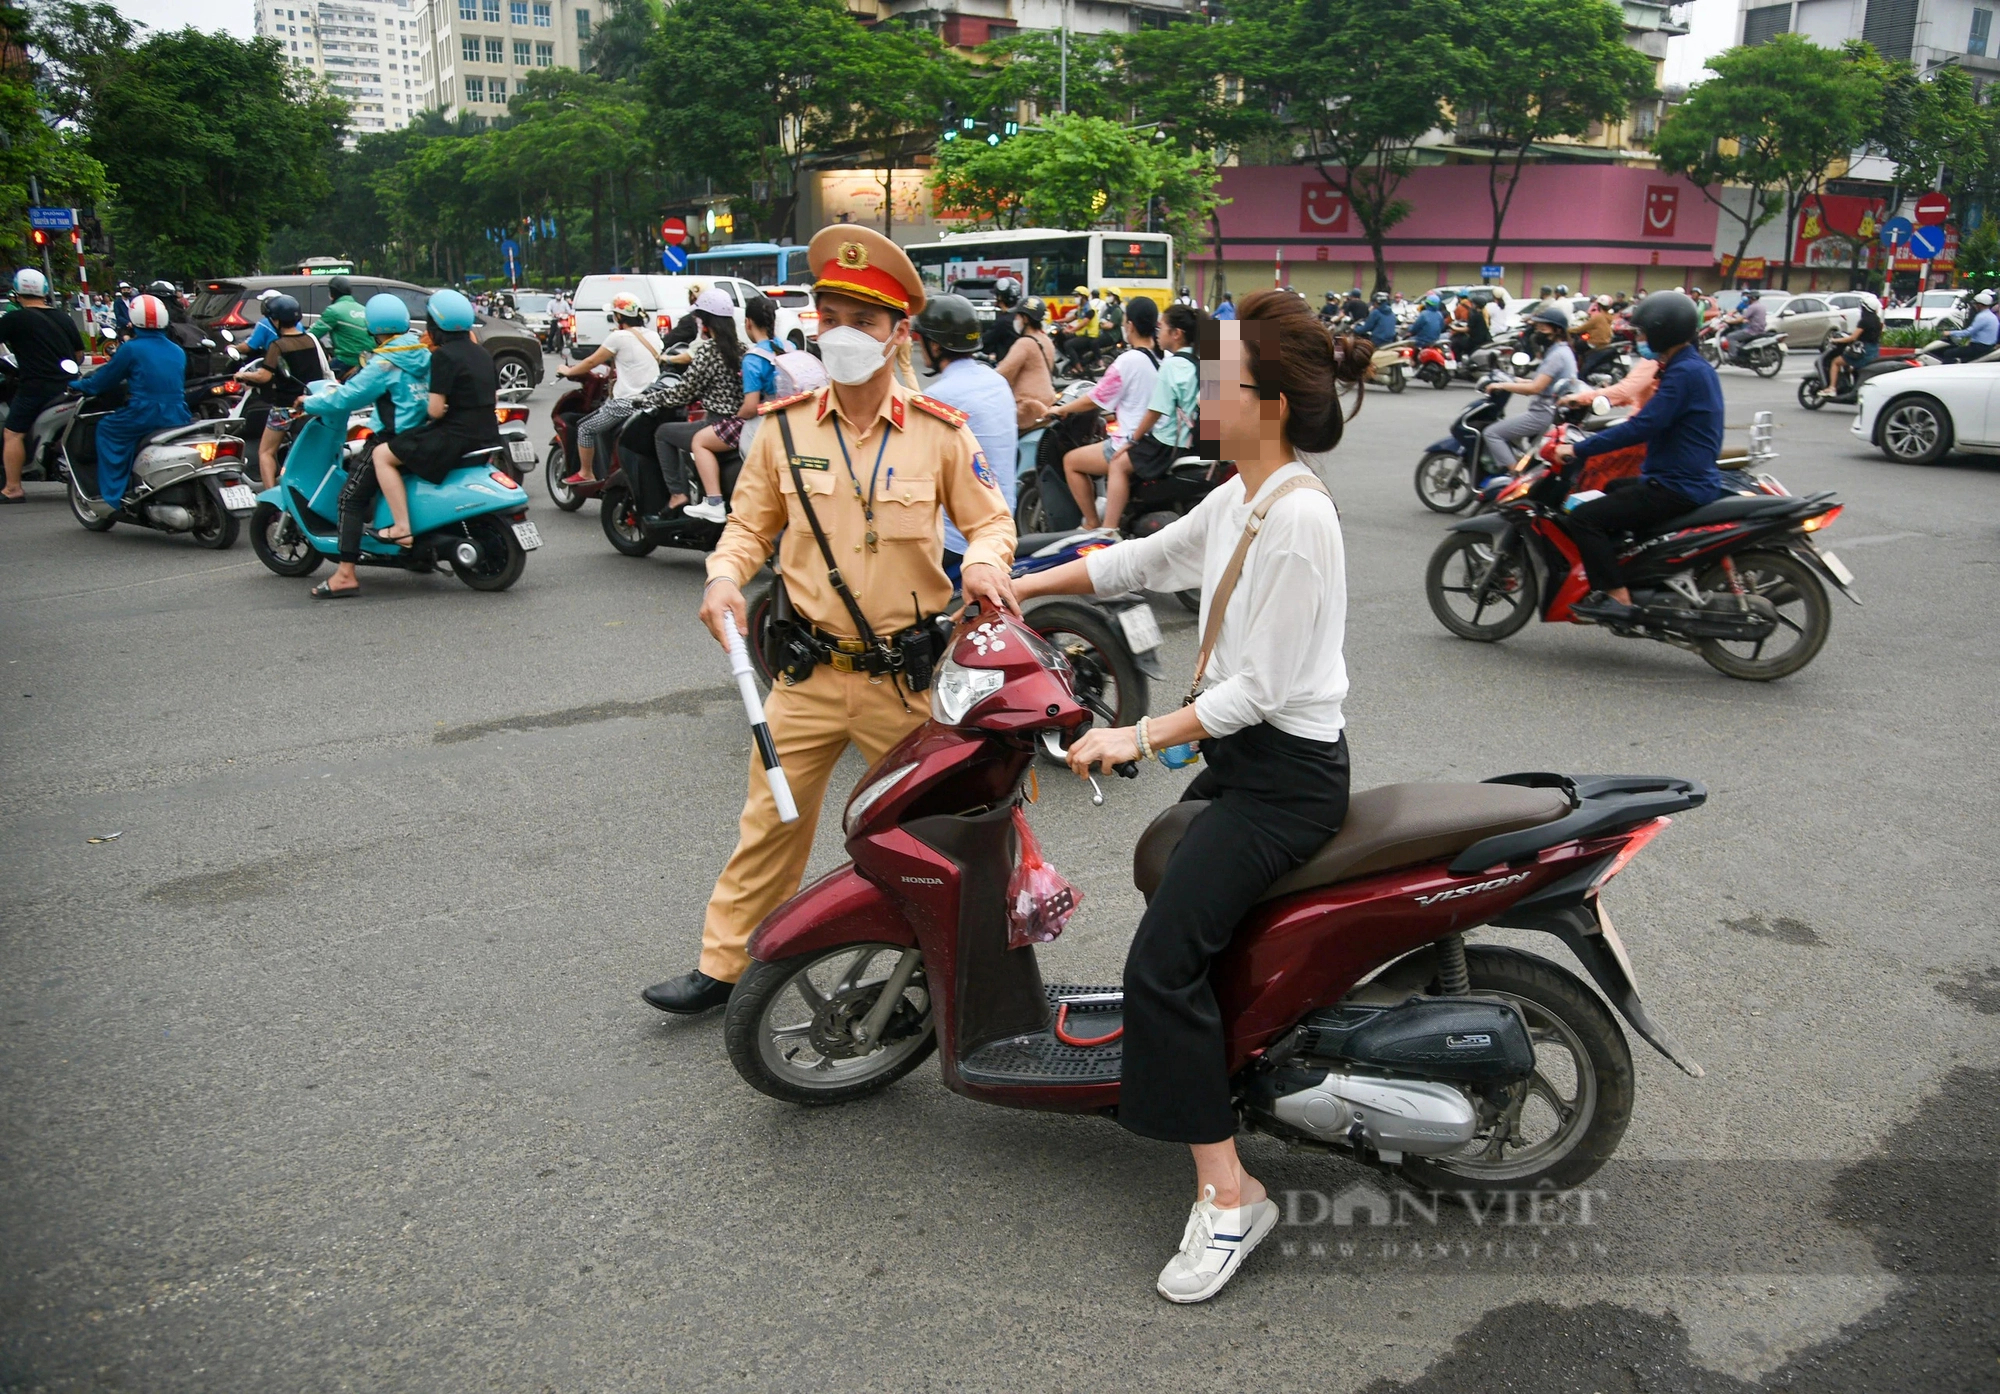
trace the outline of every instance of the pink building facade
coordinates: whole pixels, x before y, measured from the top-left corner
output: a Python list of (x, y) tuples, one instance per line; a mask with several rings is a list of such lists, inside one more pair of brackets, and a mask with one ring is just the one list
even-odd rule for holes
[[(1642, 168), (1572, 164), (1528, 166), (1523, 170), (1494, 263), (1505, 268), (1497, 280), (1512, 295), (1534, 295), (1541, 284), (1566, 284), (1577, 293), (1664, 288), (1713, 280), (1718, 209), (1686, 180)], [(1256, 166), (1222, 170), (1220, 220), (1227, 289), (1239, 296), (1256, 289), (1285, 284), (1317, 298), (1321, 291), (1373, 286), (1373, 259), (1357, 218), (1314, 166)], [(1384, 254), (1395, 289), (1414, 296), (1436, 285), (1479, 283), (1492, 219), (1484, 166), (1459, 165), (1416, 168), (1398, 191), (1413, 211), (1390, 231)], [(1185, 279), (1206, 303), (1215, 300), (1215, 248), (1207, 243), (1184, 248)]]

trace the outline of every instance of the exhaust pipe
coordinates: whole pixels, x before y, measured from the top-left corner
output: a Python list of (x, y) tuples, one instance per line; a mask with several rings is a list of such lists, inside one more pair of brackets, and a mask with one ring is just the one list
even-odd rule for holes
[(145, 511), (147, 518), (161, 528), (174, 532), (192, 531), (195, 526), (195, 520), (189, 509), (176, 505), (149, 505)]

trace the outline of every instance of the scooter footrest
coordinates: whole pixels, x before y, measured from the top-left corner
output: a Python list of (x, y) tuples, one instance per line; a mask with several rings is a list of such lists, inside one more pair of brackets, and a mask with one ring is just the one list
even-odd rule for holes
[[(1117, 1083), (1122, 1073), (1122, 1041), (1099, 1046), (1075, 1047), (1056, 1039), (1053, 1021), (1040, 1032), (1009, 1037), (983, 1045), (960, 1063), (959, 1074), (973, 1084), (1014, 1085), (1055, 1082), (1067, 1084)], [(1109, 1035), (1122, 1027), (1122, 1007), (1116, 1002), (1071, 1002), (1068, 1016), (1071, 1034), (1091, 1038)], [(1064, 999), (1118, 997), (1120, 988), (1052, 984), (1046, 988), (1052, 1011)]]

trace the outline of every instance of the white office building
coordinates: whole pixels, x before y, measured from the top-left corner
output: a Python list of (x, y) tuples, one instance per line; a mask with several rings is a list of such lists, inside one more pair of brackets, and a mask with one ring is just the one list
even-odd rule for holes
[(540, 68), (580, 68), (596, 25), (605, 15), (602, 0), (414, 0), (415, 20), (412, 27), (420, 39), (419, 77), (425, 104), (452, 116), (468, 112), (489, 119), (504, 115), (523, 78)]
[(422, 0), (310, 0), (306, 3), (254, 0), (255, 34), (276, 40), (290, 65), (322, 76), (331, 90), (351, 104), (350, 136), (401, 129), (427, 104), (427, 92), (421, 78), (421, 51), (416, 20)]
[(1950, 62), (1962, 66), (1980, 86), (2000, 75), (2000, 42), (1993, 33), (1995, 0), (1788, 0), (1776, 4), (1763, 0), (1743, 0), (1739, 33), (1742, 44), (1759, 44), (1785, 32), (1797, 33), (1832, 49), (1851, 39), (1864, 39), (1888, 59), (1908, 59), (1921, 74)]

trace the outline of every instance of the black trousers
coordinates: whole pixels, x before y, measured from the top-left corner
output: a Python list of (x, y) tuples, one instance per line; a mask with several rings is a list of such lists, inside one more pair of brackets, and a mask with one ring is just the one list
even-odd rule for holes
[(1592, 589), (1607, 592), (1623, 585), (1617, 555), (1616, 536), (1639, 530), (1694, 510), (1699, 505), (1666, 485), (1639, 476), (1610, 480), (1603, 498), (1583, 503), (1567, 515), (1567, 528), (1576, 544)]
[(1350, 794), (1347, 740), (1325, 743), (1293, 736), (1263, 724), (1202, 743), (1205, 765), (1182, 797), (1210, 801), (1175, 849), (1133, 941), (1124, 970), (1124, 1037), (1119, 1122), (1142, 1136), (1187, 1144), (1224, 1142), (1235, 1135), (1223, 1024), (1209, 976), (1210, 962), (1228, 946), (1244, 916), (1271, 884), (1319, 850), (1343, 824)]
[(625, 470), (642, 516), (656, 516), (665, 512), (670, 494), (691, 492), (692, 461), (688, 451), (694, 437), (709, 422), (663, 421), (652, 415), (643, 413), (633, 416), (618, 437), (618, 465)]
[(375, 499), (380, 492), (372, 449), (351, 467), (338, 499), (338, 561), (356, 565), (362, 558), (361, 541), (364, 530), (373, 515)]

